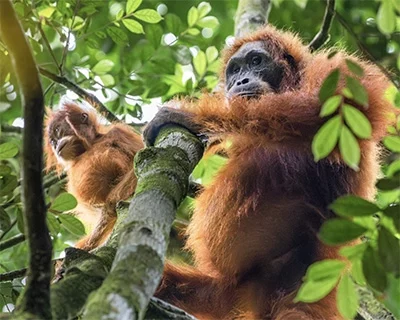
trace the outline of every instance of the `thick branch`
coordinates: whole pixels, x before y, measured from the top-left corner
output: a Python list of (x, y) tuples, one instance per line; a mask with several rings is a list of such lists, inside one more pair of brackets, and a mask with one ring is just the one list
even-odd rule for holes
[(239, 0), (238, 7), (236, 15), (235, 24), (235, 36), (240, 37), (252, 32), (258, 29), (264, 25), (268, 23), (268, 17), (271, 7), (271, 0)]
[(25, 235), (21, 234), (15, 236), (1, 242), (0, 243), (0, 252), (4, 250), (14, 246), (24, 241), (25, 241)]
[(321, 28), (320, 30), (309, 44), (309, 47), (311, 51), (315, 51), (323, 45), (328, 41), (330, 36), (329, 33), (335, 12), (335, 0), (327, 0), (327, 3), (325, 12)]
[(42, 185), (42, 177), (43, 157), (42, 153), (43, 135), (42, 129), (44, 112), (44, 102), (42, 89), (36, 65), (31, 51), (11, 4), (10, 0), (1, 0), (0, 5), (0, 35), (9, 52), (18, 81), (22, 97), (25, 126), (23, 134), (22, 170), (23, 188), (23, 198), (26, 233), (30, 249), (30, 253), (27, 284), (24, 293), (17, 306), (17, 312), (23, 318), (40, 318), (51, 319), (50, 309), (49, 288), (51, 273), (51, 264), (52, 246), (46, 222), (46, 208)]
[(132, 319), (142, 319), (151, 298), (161, 278), (170, 230), (178, 206), (185, 196), (188, 188), (188, 177), (202, 155), (203, 147), (199, 140), (186, 130), (174, 127), (163, 128), (154, 147), (148, 148), (139, 152), (135, 159), (135, 167), (138, 180), (135, 196), (131, 203), (128, 215), (122, 223), (118, 249), (111, 272), (97, 292), (90, 298), (83, 315), (83, 319), (98, 319), (102, 318), (113, 319), (127, 318)]
[(62, 85), (75, 93), (79, 96), (86, 101), (101, 113), (105, 118), (111, 122), (116, 122), (120, 120), (111, 112), (107, 108), (96, 96), (86, 91), (77, 85), (66, 78), (57, 75), (43, 68), (39, 68), (40, 73), (51, 80)]

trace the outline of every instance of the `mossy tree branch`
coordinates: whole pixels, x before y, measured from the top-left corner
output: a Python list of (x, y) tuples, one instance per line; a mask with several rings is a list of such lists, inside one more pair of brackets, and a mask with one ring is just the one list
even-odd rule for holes
[(46, 223), (46, 208), (42, 183), (43, 153), (42, 155), (43, 134), (44, 98), (37, 68), (30, 48), (14, 11), (10, 0), (1, 0), (0, 5), (0, 36), (10, 55), (19, 86), (21, 94), (25, 124), (23, 135), (22, 168), (24, 216), (26, 234), (30, 250), (27, 285), (24, 292), (17, 306), (16, 311), (20, 318), (51, 319), (49, 287), (51, 274), (51, 265), (52, 247), (48, 229)]
[(90, 297), (83, 315), (83, 319), (97, 319), (101, 318), (114, 319), (128, 318), (133, 319), (143, 319), (150, 300), (156, 289), (161, 278), (171, 226), (178, 206), (185, 196), (188, 188), (188, 177), (203, 154), (203, 145), (198, 139), (183, 128), (167, 127), (162, 129), (154, 147), (148, 148), (139, 152), (135, 159), (135, 168), (138, 181), (136, 192), (129, 209), (128, 215), (122, 223), (118, 249), (111, 271), (99, 290)]
[(240, 37), (257, 30), (258, 29), (267, 23), (272, 1), (270, 0), (239, 0), (238, 7), (236, 15), (235, 24), (235, 36)]

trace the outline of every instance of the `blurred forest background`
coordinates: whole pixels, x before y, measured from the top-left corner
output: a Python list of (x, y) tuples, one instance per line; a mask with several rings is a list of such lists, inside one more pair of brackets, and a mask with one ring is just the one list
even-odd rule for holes
[[(130, 123), (139, 131), (154, 115), (162, 104), (176, 95), (198, 97), (201, 92), (214, 90), (218, 84), (219, 60), (221, 49), (233, 41), (237, 0), (222, 0), (205, 2), (190, 0), (137, 0), (133, 1), (79, 0), (14, 0), (13, 4), (31, 45), (40, 71), (47, 106), (57, 109), (62, 100), (72, 100), (87, 104), (79, 89), (83, 89), (98, 99), (85, 99), (96, 105), (102, 104), (121, 120)], [(23, 229), (20, 177), (21, 128), (24, 124), (19, 91), (7, 50), (0, 38), (0, 270), (1, 274), (27, 267), (28, 256)], [(326, 47), (336, 46), (361, 55), (385, 68), (398, 85), (400, 76), (400, 0), (337, 0), (335, 15)], [(60, 258), (64, 250), (85, 233), (84, 226), (71, 215), (61, 213), (74, 208), (74, 201), (60, 197), (64, 190), (65, 179), (57, 177), (54, 173), (45, 173), (44, 183), (49, 210), (47, 220), (52, 238), (54, 259)], [(311, 0), (272, 0), (269, 23), (279, 28), (295, 31), (307, 42), (311, 41), (320, 28), (326, 6), (325, 1)], [(191, 260), (179, 251), (183, 240), (178, 234), (187, 225), (193, 199), (187, 197), (179, 210), (170, 247), (170, 254), (175, 259)], [(11, 311), (24, 283), (23, 278), (2, 279), (0, 274), (0, 311)], [(203, 184), (209, 183), (213, 175), (226, 161), (222, 156), (215, 155), (202, 160), (193, 173), (193, 180)], [(382, 208), (399, 201), (399, 185), (380, 192), (377, 202)], [(390, 279), (390, 300), (384, 303), (393, 307), (400, 298), (399, 279), (388, 275)], [(399, 126), (389, 132), (398, 139), (389, 148), (393, 152), (390, 161), (397, 160), (400, 149)], [(388, 222), (398, 244), (400, 214), (392, 221)], [(389, 96), (398, 105), (400, 98), (398, 91), (393, 87)], [(400, 171), (400, 164), (398, 159), (391, 174)]]

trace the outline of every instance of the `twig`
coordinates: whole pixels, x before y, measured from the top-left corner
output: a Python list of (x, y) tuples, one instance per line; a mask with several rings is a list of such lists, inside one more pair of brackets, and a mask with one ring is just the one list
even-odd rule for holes
[(60, 73), (61, 73), (61, 69), (55, 56), (54, 51), (53, 51), (49, 42), (43, 30), (41, 25), (41, 21), (39, 21), (38, 26), (39, 31), (42, 37), (44, 43), (50, 53), (51, 56), (56, 66)]
[(107, 109), (105, 105), (94, 95), (86, 91), (72, 82), (66, 78), (55, 74), (43, 68), (39, 68), (40, 73), (44, 76), (52, 80), (53, 81), (58, 83), (69, 89), (86, 101), (95, 108), (101, 113), (111, 122), (116, 122), (120, 120), (117, 117)]
[(28, 268), (24, 268), (22, 269), (16, 270), (0, 274), (0, 282), (11, 281), (17, 278), (20, 278), (25, 276), (27, 269)]
[(5, 239), (6, 234), (16, 225), (17, 221), (17, 219), (15, 219), (10, 225), (7, 229), (6, 228), (0, 237), (0, 242), (4, 237)]
[(354, 39), (356, 41), (357, 45), (361, 51), (364, 55), (365, 56), (378, 67), (395, 86), (396, 88), (400, 90), (400, 81), (395, 78), (395, 76), (379, 63), (376, 60), (360, 40), (359, 40), (357, 35), (348, 24), (346, 20), (336, 11), (335, 16), (336, 18), (339, 22)]
[(20, 234), (15, 236), (3, 241), (4, 242), (0, 242), (0, 252), (4, 250), (14, 246), (22, 242), (26, 239), (24, 234)]
[(23, 186), (23, 198), (26, 235), (28, 240), (30, 250), (27, 285), (22, 297), (17, 304), (16, 313), (21, 318), (28, 318), (51, 319), (50, 306), (50, 288), (51, 266), (52, 246), (48, 229), (46, 223), (46, 208), (42, 183), (43, 153), (42, 154), (43, 136), (44, 98), (37, 68), (31, 51), (23, 31), (14, 11), (10, 0), (1, 0), (0, 5), (0, 36), (7, 48), (11, 58), (14, 71), (17, 77), (21, 93), (25, 125), (23, 135), (22, 170)]
[(61, 61), (59, 67), (61, 77), (63, 74), (63, 69), (67, 54), (69, 45), (70, 38), (72, 30), (75, 20), (80, 3), (80, 0), (77, 0), (75, 6), (73, 15), (70, 27), (68, 30), (67, 39), (64, 47)]
[(314, 51), (318, 49), (323, 45), (329, 40), (329, 33), (335, 12), (335, 0), (327, 0), (327, 3), (323, 20), (322, 25), (320, 30), (309, 44), (310, 51)]

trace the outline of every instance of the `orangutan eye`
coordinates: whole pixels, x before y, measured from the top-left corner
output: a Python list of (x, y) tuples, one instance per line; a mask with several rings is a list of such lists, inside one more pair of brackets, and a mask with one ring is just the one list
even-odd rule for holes
[(88, 122), (88, 114), (86, 113), (82, 113), (81, 116), (81, 122), (85, 124)]
[(251, 64), (255, 66), (260, 64), (262, 61), (262, 57), (259, 55), (254, 55), (251, 60)]

